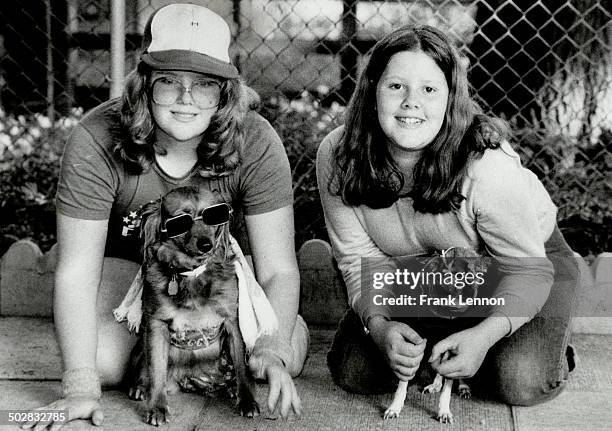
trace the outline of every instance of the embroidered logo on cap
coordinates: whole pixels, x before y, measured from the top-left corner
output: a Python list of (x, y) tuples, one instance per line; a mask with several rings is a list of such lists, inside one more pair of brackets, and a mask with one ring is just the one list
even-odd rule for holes
[(151, 23), (151, 42), (147, 50), (150, 53), (173, 50), (182, 50), (191, 51), (206, 55), (227, 63), (231, 62), (228, 51), (231, 38), (231, 33), (226, 22), (218, 15), (204, 7), (188, 4), (173, 4), (160, 9), (155, 15)]

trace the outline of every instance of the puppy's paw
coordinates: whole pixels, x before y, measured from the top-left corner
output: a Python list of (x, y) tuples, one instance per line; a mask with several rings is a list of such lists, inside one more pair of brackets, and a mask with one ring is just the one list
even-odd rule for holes
[(440, 423), (451, 424), (454, 422), (454, 418), (451, 412), (449, 411), (439, 411), (437, 417), (437, 418)]
[(248, 418), (253, 418), (259, 416), (260, 410), (258, 403), (254, 400), (252, 396), (248, 396), (243, 398), (239, 398), (237, 404), (238, 409), (241, 415)]
[(170, 422), (170, 415), (168, 407), (155, 407), (148, 410), (146, 414), (145, 421), (149, 424), (155, 426), (159, 426), (164, 424)]
[(137, 386), (130, 387), (128, 391), (128, 398), (132, 400), (141, 401), (145, 400), (147, 391), (144, 385), (135, 385)]
[(458, 390), (458, 394), (460, 398), (465, 399), (470, 399), (471, 397), (472, 396), (470, 387), (467, 385), (459, 385)]
[(384, 412), (383, 419), (387, 420), (388, 419), (398, 418), (400, 414), (402, 408), (398, 409), (396, 408), (392, 405)]
[(433, 383), (423, 388), (422, 393), (424, 394), (437, 393), (441, 391), (442, 387), (441, 381), (435, 380)]

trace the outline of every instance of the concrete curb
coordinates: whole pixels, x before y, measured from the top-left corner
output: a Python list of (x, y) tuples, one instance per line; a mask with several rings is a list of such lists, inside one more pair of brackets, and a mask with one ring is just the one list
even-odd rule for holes
[[(0, 316), (30, 316), (47, 317), (52, 316), (53, 272), (57, 262), (57, 250), (55, 245), (48, 253), (43, 254), (37, 245), (27, 240), (20, 240), (13, 244), (0, 261)], [(317, 239), (306, 241), (298, 253), (301, 281), (300, 312), (308, 324), (323, 326), (335, 326), (347, 308), (346, 290), (332, 254), (331, 246), (327, 242)], [(582, 289), (578, 302), (573, 327), (575, 333), (612, 334), (612, 272), (612, 253), (601, 253), (590, 266), (577, 254), (577, 261), (582, 275)]]

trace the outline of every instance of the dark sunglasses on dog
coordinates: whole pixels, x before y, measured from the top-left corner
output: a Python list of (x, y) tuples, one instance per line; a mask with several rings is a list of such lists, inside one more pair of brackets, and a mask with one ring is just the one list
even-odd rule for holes
[(161, 232), (166, 234), (170, 239), (184, 234), (191, 229), (195, 221), (200, 220), (205, 224), (211, 226), (217, 226), (225, 224), (229, 222), (233, 211), (230, 205), (226, 203), (220, 203), (203, 209), (194, 219), (190, 214), (185, 213), (170, 217), (162, 223)]

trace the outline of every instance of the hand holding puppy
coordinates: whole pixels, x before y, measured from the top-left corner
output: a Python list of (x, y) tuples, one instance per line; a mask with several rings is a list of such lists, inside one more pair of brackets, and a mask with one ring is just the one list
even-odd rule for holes
[[(438, 373), (447, 378), (454, 379), (471, 377), (477, 372), (481, 365), (490, 346), (470, 328), (453, 334), (434, 345), (431, 356), (429, 360), (433, 369)], [(450, 353), (449, 359), (445, 361), (441, 361), (442, 354), (447, 351)]]
[[(429, 361), (433, 369), (444, 377), (452, 379), (472, 377), (479, 369), (488, 351), (495, 343), (508, 334), (511, 328), (509, 321), (505, 316), (490, 316), (477, 325), (473, 327), (453, 334), (434, 345)], [(448, 360), (441, 362), (442, 354), (447, 351), (451, 353)]]
[(407, 381), (412, 379), (415, 375), (422, 360), (426, 344), (426, 339), (424, 339), (415, 331), (406, 324), (396, 321), (388, 321), (381, 317), (375, 316), (369, 321), (369, 328), (372, 339), (383, 353), (390, 367), (396, 376), (402, 381)]

